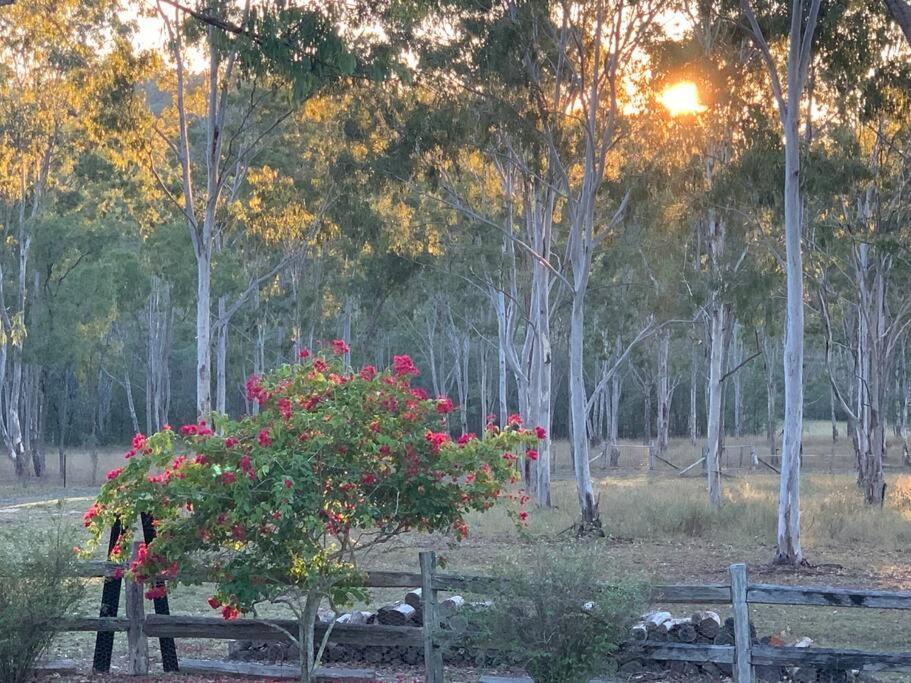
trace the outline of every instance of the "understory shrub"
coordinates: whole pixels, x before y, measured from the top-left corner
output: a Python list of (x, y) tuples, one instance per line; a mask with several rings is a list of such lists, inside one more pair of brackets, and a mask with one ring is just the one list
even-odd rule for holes
[(468, 640), (488, 662), (522, 666), (536, 683), (570, 683), (588, 681), (593, 674), (606, 672), (614, 668), (613, 657), (647, 602), (647, 585), (627, 578), (603, 580), (604, 558), (593, 549), (540, 549), (530, 560), (506, 562), (494, 573), (501, 583), (492, 601), (471, 608), (468, 613)]
[(38, 536), (6, 535), (0, 537), (0, 680), (4, 683), (19, 683), (29, 679), (36, 661), (46, 652), (54, 637), (51, 627), (68, 613), (83, 594), (83, 583), (72, 576), (73, 553), (62, 532), (52, 531)]

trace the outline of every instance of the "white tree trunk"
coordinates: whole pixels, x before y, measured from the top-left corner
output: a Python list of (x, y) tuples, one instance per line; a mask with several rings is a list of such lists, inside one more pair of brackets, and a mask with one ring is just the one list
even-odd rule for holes
[(658, 366), (657, 395), (658, 393), (657, 436), (656, 444), (660, 455), (664, 455), (668, 446), (670, 413), (672, 390), (670, 382), (668, 363), (670, 340), (670, 332), (666, 330), (659, 335), (658, 346), (659, 351)]
[(216, 411), (223, 415), (227, 413), (226, 404), (226, 375), (227, 351), (228, 321), (226, 317), (226, 304), (224, 295), (219, 295), (218, 300), (218, 323), (216, 327)]
[(708, 402), (705, 452), (708, 493), (710, 504), (716, 508), (721, 506), (722, 499), (720, 461), (722, 418), (721, 414), (723, 385), (722, 379), (724, 366), (724, 339), (727, 322), (726, 304), (716, 301), (712, 306), (710, 313), (710, 348), (708, 391), (709, 395)]
[(787, 304), (784, 350), (784, 388), (785, 410), (779, 497), (777, 541), (777, 561), (790, 564), (800, 564), (803, 560), (800, 538), (800, 504), (799, 495), (800, 463), (803, 417), (803, 356), (804, 352), (803, 267), (801, 240), (801, 217), (798, 119), (799, 113), (799, 93), (792, 100), (793, 106), (784, 120), (785, 136), (785, 179), (784, 183)]

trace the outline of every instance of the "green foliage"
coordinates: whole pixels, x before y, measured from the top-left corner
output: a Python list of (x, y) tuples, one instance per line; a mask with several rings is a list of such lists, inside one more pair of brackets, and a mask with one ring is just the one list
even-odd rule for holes
[[(371, 366), (347, 374), (337, 360), (316, 356), (248, 381), (249, 398), (259, 403), (259, 412), (236, 421), (218, 417), (213, 428), (204, 422), (184, 426), (177, 435), (170, 428), (147, 438), (137, 434), (124, 467), (113, 470), (85, 519), (92, 536), (87, 552), (94, 550), (116, 519), (133, 520), (143, 511), (157, 519), (158, 537), (142, 549), (130, 572), (137, 580), (192, 580), (193, 571), (204, 567), (214, 573), (218, 591), (211, 602), (228, 619), (260, 602), (285, 596), (289, 584), (301, 594), (327, 595), (339, 603), (361, 594), (342, 584), (356, 577), (357, 553), (409, 530), (450, 532), (463, 539), (468, 533), (465, 514), (491, 507), (516, 475), (514, 449), (536, 443), (536, 436), (514, 424), (488, 433), (484, 441), (467, 434), (454, 443), (444, 429), (453, 404), (447, 399), (430, 399), (409, 383), (416, 370), (407, 356), (397, 356), (393, 368), (379, 373)], [(111, 556), (121, 560), (133, 533), (128, 527)], [(346, 347), (337, 340), (332, 346), (340, 355)]]
[(502, 580), (501, 587), (490, 605), (476, 608), (470, 612), (471, 637), (479, 646), (494, 649), (494, 657), (521, 664), (536, 683), (573, 683), (586, 681), (610, 667), (612, 657), (626, 637), (630, 627), (647, 603), (646, 585), (627, 579), (604, 582), (603, 556), (589, 549), (559, 548), (539, 550), (528, 562), (515, 560), (500, 567), (496, 577)]
[(72, 577), (73, 554), (60, 530), (29, 536), (3, 534), (0, 538), (0, 679), (5, 683), (20, 683), (31, 679), (31, 669), (40, 656), (45, 653), (54, 636), (52, 628), (76, 604), (83, 592), (83, 583)]

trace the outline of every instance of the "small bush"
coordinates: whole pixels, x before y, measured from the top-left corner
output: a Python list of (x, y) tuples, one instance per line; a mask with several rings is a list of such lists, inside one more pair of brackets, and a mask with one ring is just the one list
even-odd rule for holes
[(39, 537), (6, 536), (0, 537), (0, 681), (7, 683), (18, 683), (28, 680), (37, 660), (48, 648), (55, 634), (49, 628), (66, 615), (82, 595), (83, 587), (79, 579), (71, 578), (73, 555), (71, 547), (66, 545), (62, 532), (50, 532)]
[(468, 618), (470, 638), (474, 647), (487, 653), (487, 659), (523, 666), (536, 683), (572, 683), (589, 680), (592, 674), (612, 668), (612, 658), (647, 601), (645, 585), (626, 580), (602, 583), (599, 569), (603, 571), (603, 557), (590, 550), (575, 552), (559, 548), (542, 550), (527, 562), (514, 561), (502, 566), (496, 574), (504, 583), (491, 602), (471, 611)]

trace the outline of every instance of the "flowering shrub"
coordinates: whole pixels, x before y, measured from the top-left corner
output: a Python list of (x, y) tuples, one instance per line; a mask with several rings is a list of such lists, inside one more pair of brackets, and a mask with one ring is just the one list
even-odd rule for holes
[[(230, 619), (266, 600), (288, 601), (299, 615), (310, 669), (313, 665), (312, 624), (320, 600), (327, 595), (339, 603), (360, 594), (352, 588), (358, 552), (408, 530), (450, 532), (461, 539), (468, 535), (465, 513), (490, 508), (517, 477), (514, 450), (534, 446), (538, 437), (515, 422), (489, 431), (484, 441), (469, 433), (454, 441), (446, 430), (447, 414), (454, 409), (449, 398), (431, 399), (410, 381), (419, 372), (408, 356), (396, 356), (392, 368), (381, 372), (370, 366), (345, 374), (338, 358), (349, 350), (343, 342), (331, 344), (336, 357), (301, 353), (301, 363), (282, 367), (263, 377), (251, 377), (247, 383), (248, 396), (260, 404), (260, 413), (234, 421), (218, 415), (212, 424), (203, 421), (149, 436), (136, 435), (123, 467), (111, 471), (96, 500), (84, 517), (92, 539), (85, 552), (92, 553), (117, 518), (134, 521), (142, 511), (153, 515), (158, 533), (154, 541), (141, 547), (129, 570), (133, 579), (165, 585), (204, 567), (218, 587), (208, 603)], [(110, 559), (123, 560), (133, 532), (127, 523)], [(167, 587), (150, 587), (151, 597), (163, 595)]]

